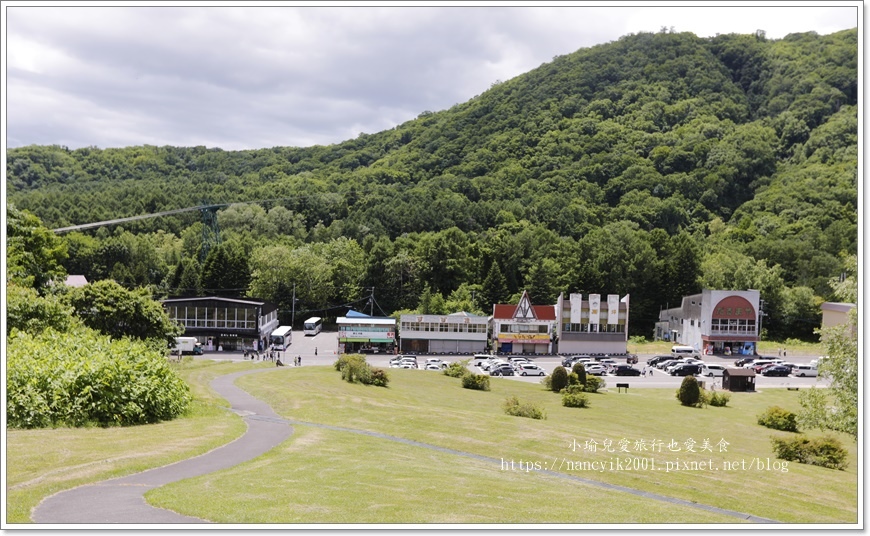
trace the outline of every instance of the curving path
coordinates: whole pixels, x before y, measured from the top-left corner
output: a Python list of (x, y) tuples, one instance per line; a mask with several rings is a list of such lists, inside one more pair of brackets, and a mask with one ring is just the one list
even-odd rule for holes
[(151, 524), (207, 523), (207, 521), (151, 506), (145, 502), (144, 495), (147, 491), (173, 482), (206, 474), (235, 466), (263, 454), (287, 439), (293, 433), (289, 422), (278, 417), (267, 404), (258, 400), (234, 385), (235, 379), (243, 375), (265, 371), (259, 369), (221, 376), (212, 381), (211, 386), (231, 404), (231, 409), (242, 416), (248, 426), (245, 434), (232, 442), (194, 458), (135, 474), (64, 491), (48, 497), (35, 508), (31, 516), (34, 522), (54, 524), (102, 524), (106, 523)]
[[(464, 452), (376, 432), (301, 421), (287, 420), (280, 417), (266, 404), (234, 385), (234, 380), (243, 375), (268, 371), (273, 369), (260, 369), (219, 376), (210, 385), (231, 404), (231, 409), (244, 418), (249, 427), (243, 436), (224, 446), (193, 458), (133, 475), (84, 486), (58, 493), (47, 498), (35, 508), (31, 516), (34, 522), (50, 524), (102, 524), (106, 523), (151, 524), (209, 523), (210, 522), (148, 505), (143, 498), (146, 491), (174, 482), (235, 466), (263, 454), (287, 439), (292, 433), (292, 424), (310, 426), (371, 436), (446, 453), (501, 465), (501, 460), (481, 455)], [(721, 514), (757, 523), (779, 523), (774, 520), (681, 499), (670, 497), (548, 470), (540, 470), (535, 472), (551, 477), (566, 479), (613, 491), (617, 491), (673, 504)]]

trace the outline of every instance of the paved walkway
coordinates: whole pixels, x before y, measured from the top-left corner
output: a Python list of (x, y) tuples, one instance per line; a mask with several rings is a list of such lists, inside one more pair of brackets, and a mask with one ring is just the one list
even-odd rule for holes
[[(230, 374), (216, 378), (211, 384), (217, 393), (229, 402), (233, 411), (242, 416), (249, 427), (245, 434), (229, 444), (193, 458), (137, 474), (79, 487), (50, 496), (37, 506), (32, 515), (33, 522), (45, 524), (173, 524), (210, 522), (148, 505), (144, 499), (144, 493), (160, 486), (235, 466), (265, 453), (289, 438), (292, 433), (291, 424), (311, 426), (350, 433), (361, 434), (500, 465), (500, 459), (450, 449), (377, 432), (306, 422), (281, 419), (269, 406), (234, 385), (234, 381), (242, 375), (263, 372), (273, 369), (259, 369)], [(729, 516), (757, 523), (778, 523), (773, 520), (739, 512), (552, 471), (542, 470), (536, 472), (550, 477), (570, 480), (601, 488)]]
[(292, 429), (288, 422), (278, 417), (267, 404), (258, 400), (234, 385), (235, 379), (242, 375), (265, 371), (260, 369), (217, 377), (210, 385), (231, 404), (232, 410), (242, 416), (248, 427), (246, 433), (235, 441), (196, 457), (169, 465), (135, 474), (61, 492), (47, 498), (35, 508), (31, 518), (37, 523), (60, 524), (161, 524), (206, 523), (206, 521), (148, 505), (143, 498), (146, 491), (171, 483), (235, 466), (267, 452), (290, 437)]

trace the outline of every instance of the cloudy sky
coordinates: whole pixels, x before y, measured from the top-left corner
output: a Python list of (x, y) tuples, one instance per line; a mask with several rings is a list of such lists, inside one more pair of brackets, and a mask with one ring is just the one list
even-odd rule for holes
[(553, 57), (614, 40), (629, 33), (659, 31), (663, 26), (703, 36), (764, 30), (769, 39), (807, 30), (825, 34), (859, 26), (860, 1), (803, 4), (778, 2), (777, 7), (753, 7), (751, 3), (724, 3), (703, 7), (608, 3), (549, 3), (549, 7), (489, 4), (482, 7), (428, 3), (375, 7), (343, 7), (325, 4), (303, 7), (289, 3), (262, 4), (251, 7), (146, 3), (94, 6), (12, 1), (3, 3), (5, 98), (3, 105), (5, 148), (32, 144), (110, 147), (141, 145), (206, 146), (233, 150), (336, 143), (364, 133), (376, 133), (417, 117), (422, 112), (443, 110), (482, 93), (498, 80), (507, 80), (551, 61)]

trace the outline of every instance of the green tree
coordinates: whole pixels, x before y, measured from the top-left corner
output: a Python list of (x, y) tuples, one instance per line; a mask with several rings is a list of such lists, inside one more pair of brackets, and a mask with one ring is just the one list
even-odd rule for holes
[(45, 296), (40, 296), (35, 289), (20, 286), (10, 282), (6, 287), (6, 316), (8, 333), (15, 329), (36, 335), (49, 328), (62, 332), (67, 331), (71, 326), (73, 319), (73, 309), (62, 301), (58, 295), (49, 293)]
[(505, 299), (509, 296), (509, 291), (507, 287), (505, 278), (499, 266), (498, 262), (492, 261), (489, 272), (483, 282), (482, 291), (485, 298), (492, 305), (503, 303)]
[(146, 289), (127, 290), (112, 280), (104, 280), (91, 283), (82, 287), (72, 289), (67, 296), (67, 300), (83, 324), (102, 333), (116, 338), (129, 337), (144, 340), (151, 339), (162, 343), (163, 347), (183, 332), (182, 328), (171, 321), (160, 303), (152, 299)]
[(19, 210), (10, 204), (7, 208), (6, 235), (6, 267), (8, 279), (22, 286), (34, 288), (42, 294), (49, 281), (63, 282), (67, 276), (63, 264), (67, 257), (66, 244), (52, 232), (43, 226), (41, 220), (28, 211)]
[[(857, 442), (859, 427), (859, 413), (858, 306), (848, 313), (848, 321), (844, 324), (820, 329), (822, 343), (826, 350), (827, 358), (819, 362), (819, 376), (831, 380), (828, 389), (810, 389), (799, 393), (802, 410), (799, 415), (799, 421), (803, 427), (839, 431), (849, 435)], [(832, 280), (831, 285), (835, 290), (835, 295), (844, 302), (857, 304), (858, 292), (857, 274), (858, 267), (857, 256), (852, 255), (845, 260), (845, 278)]]

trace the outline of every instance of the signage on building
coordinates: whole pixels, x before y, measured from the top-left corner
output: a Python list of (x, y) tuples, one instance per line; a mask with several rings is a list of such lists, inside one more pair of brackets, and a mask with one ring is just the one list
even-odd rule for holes
[(608, 311), (607, 324), (618, 324), (619, 300), (619, 296), (611, 294), (607, 296), (608, 307)]
[(589, 294), (589, 324), (599, 324), (600, 320), (600, 294)]
[(359, 329), (346, 329), (339, 331), (339, 338), (346, 339), (375, 339), (394, 338), (394, 331), (371, 331)]
[(578, 294), (572, 293), (570, 296), (570, 324), (580, 324), (582, 320), (582, 294), (576, 293)]
[(498, 337), (499, 342), (536, 343), (548, 343), (551, 337), (547, 334), (529, 334), (513, 333), (511, 334), (499, 334)]

